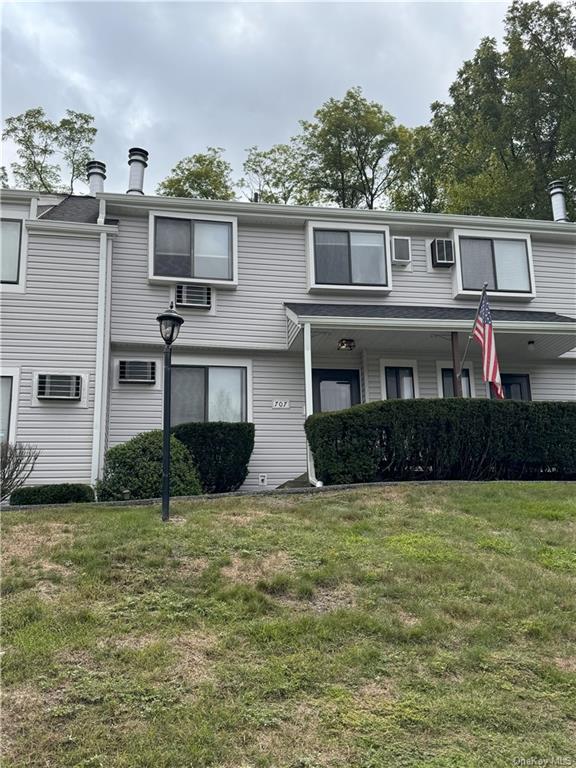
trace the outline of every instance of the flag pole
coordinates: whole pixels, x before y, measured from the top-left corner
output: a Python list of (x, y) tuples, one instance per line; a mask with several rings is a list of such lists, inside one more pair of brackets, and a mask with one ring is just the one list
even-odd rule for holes
[[(461, 378), (464, 364), (473, 336), (474, 335), (470, 334), (462, 357), (459, 371), (457, 375), (460, 380)], [(472, 333), (474, 329), (482, 303), (483, 298), (487, 291), (488, 283), (484, 282), (483, 288), (477, 310), (475, 317), (474, 317)]]

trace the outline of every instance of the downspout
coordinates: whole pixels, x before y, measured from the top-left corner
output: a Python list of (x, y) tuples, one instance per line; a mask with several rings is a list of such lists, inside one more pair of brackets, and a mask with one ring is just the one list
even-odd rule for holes
[(96, 354), (94, 399), (93, 436), (91, 470), (91, 484), (95, 486), (99, 472), (99, 463), (102, 441), (102, 421), (104, 394), (104, 368), (106, 337), (105, 331), (106, 327), (106, 309), (107, 303), (106, 299), (108, 251), (107, 233), (100, 233), (98, 292), (97, 327), (96, 336)]
[(109, 407), (110, 391), (109, 383), (110, 379), (110, 338), (111, 316), (111, 303), (112, 283), (111, 279), (112, 271), (112, 252), (113, 242), (110, 236), (107, 242), (106, 298), (105, 317), (105, 325), (104, 332), (105, 336), (104, 345), (103, 376), (103, 391), (101, 421), (101, 432), (100, 449), (98, 459), (98, 476), (102, 467), (107, 446), (108, 434)]
[[(311, 338), (311, 327), (310, 323), (304, 323), (304, 364), (305, 386), (305, 412), (306, 418), (313, 414), (313, 396), (312, 373)], [(308, 478), (311, 485), (318, 487), (322, 487), (324, 483), (316, 478), (313, 457), (308, 441), (306, 441)]]

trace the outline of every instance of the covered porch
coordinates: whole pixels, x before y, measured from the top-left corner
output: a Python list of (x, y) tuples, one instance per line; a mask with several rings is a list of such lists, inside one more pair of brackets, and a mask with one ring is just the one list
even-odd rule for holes
[[(483, 383), (480, 349), (476, 343), (470, 344), (464, 363), (461, 383), (455, 379), (454, 370), (458, 370), (474, 323), (476, 308), (321, 303), (287, 303), (286, 307), (288, 348), (303, 354), (306, 416), (319, 411), (337, 410), (359, 403), (396, 398), (426, 398), (458, 396), (459, 383), (464, 397), (490, 397), (489, 388)], [(575, 360), (562, 357), (576, 346), (576, 320), (550, 312), (492, 309), (497, 349), (506, 397), (510, 399), (576, 400)]]

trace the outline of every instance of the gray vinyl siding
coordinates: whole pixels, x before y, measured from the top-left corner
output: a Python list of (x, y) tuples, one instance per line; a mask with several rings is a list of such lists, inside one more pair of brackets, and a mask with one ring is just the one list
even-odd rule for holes
[[(65, 482), (90, 482), (92, 447), (97, 308), (99, 237), (69, 237), (29, 233), (26, 288), (24, 293), (3, 292), (0, 314), (2, 326), (2, 366), (20, 368), (20, 383), (17, 407), (16, 440), (35, 444), (41, 452), (29, 484)], [(73, 401), (38, 401), (33, 390), (34, 372), (59, 371), (71, 374), (86, 374), (88, 389), (85, 406)]]
[[(239, 284), (236, 290), (217, 289), (216, 314), (181, 309), (185, 321), (178, 344), (207, 348), (286, 349), (287, 332), (284, 301), (325, 301), (333, 303), (379, 303), (446, 306), (473, 306), (476, 299), (457, 300), (453, 298), (453, 269), (432, 269), (430, 265), (430, 238), (412, 238), (412, 264), (409, 268), (392, 266), (393, 289), (389, 295), (350, 292), (336, 294), (307, 291), (304, 227), (297, 226), (248, 226), (239, 224), (238, 234)], [(112, 340), (116, 342), (149, 343), (156, 332), (155, 315), (167, 306), (170, 299), (170, 287), (148, 282), (148, 217), (125, 217), (120, 219), (119, 234), (114, 243), (112, 287)], [(492, 305), (501, 308), (544, 310), (576, 314), (576, 246), (569, 244), (550, 244), (533, 238), (533, 247), (537, 297), (532, 301), (505, 301), (495, 298)]]

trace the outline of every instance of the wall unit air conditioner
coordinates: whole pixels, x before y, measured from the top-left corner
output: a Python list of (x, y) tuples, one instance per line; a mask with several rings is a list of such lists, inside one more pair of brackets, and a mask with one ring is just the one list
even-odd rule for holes
[(206, 286), (190, 284), (180, 284), (176, 286), (176, 306), (189, 307), (201, 309), (210, 309), (212, 305), (212, 290), (210, 286)]
[(449, 268), (455, 264), (454, 244), (452, 240), (448, 239), (434, 239), (431, 244), (432, 262), (433, 267), (440, 268)]
[(38, 374), (37, 383), (37, 399), (44, 399), (73, 400), (80, 400), (82, 392), (82, 376), (78, 375), (48, 374)]
[(395, 236), (392, 239), (392, 259), (393, 263), (405, 265), (411, 263), (411, 237)]
[(119, 368), (118, 379), (119, 383), (130, 383), (155, 384), (156, 380), (156, 363), (155, 361), (119, 360)]

